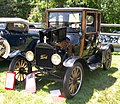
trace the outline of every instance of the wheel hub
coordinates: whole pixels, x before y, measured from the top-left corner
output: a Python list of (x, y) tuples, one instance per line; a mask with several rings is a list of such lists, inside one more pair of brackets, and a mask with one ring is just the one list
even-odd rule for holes
[(20, 69), (19, 67), (19, 72), (22, 74), (24, 74), (24, 68), (22, 66)]
[(74, 78), (73, 80), (73, 84), (74, 86), (77, 82), (77, 78)]

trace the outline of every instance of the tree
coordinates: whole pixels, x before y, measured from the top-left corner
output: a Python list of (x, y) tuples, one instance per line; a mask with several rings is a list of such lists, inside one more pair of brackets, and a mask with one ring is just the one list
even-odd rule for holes
[(29, 6), (30, 2), (30, 1), (23, 0), (25, 1), (17, 0), (1, 0), (0, 3), (0, 16), (3, 17), (20, 17), (26, 19), (27, 19), (30, 11), (32, 7), (30, 4)]
[(120, 23), (120, 5), (120, 0), (0, 0), (0, 16), (3, 17), (20, 17), (25, 19), (29, 19), (31, 21), (38, 22), (45, 21), (45, 12), (46, 8), (66, 7), (83, 7), (94, 8), (102, 10), (102, 22), (107, 23)]

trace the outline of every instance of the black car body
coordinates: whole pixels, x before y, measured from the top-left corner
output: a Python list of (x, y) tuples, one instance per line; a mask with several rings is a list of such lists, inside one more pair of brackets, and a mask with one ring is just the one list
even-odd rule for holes
[[(102, 45), (99, 41), (100, 23), (101, 15), (100, 11), (96, 9), (84, 8), (52, 8), (54, 9), (49, 9), (47, 10), (46, 19), (46, 24), (49, 28), (42, 30), (44, 31), (40, 31), (40, 40), (37, 44), (35, 48), (35, 52), (34, 53), (28, 50), (24, 54), (16, 56), (12, 61), (9, 67), (10, 72), (11, 71), (16, 71), (16, 78), (18, 82), (24, 81), (26, 75), (31, 72), (35, 72), (39, 74), (41, 78), (52, 79), (54, 75), (54, 80), (62, 81), (63, 83), (63, 91), (64, 95), (66, 98), (70, 98), (76, 95), (80, 89), (83, 81), (84, 71), (84, 70), (88, 69), (92, 71), (98, 68), (102, 65), (105, 70), (110, 69), (112, 56), (111, 58), (111, 51), (113, 51), (113, 47), (112, 46), (106, 45), (102, 46)], [(33, 66), (34, 66), (38, 69), (37, 70), (33, 70)], [(44, 76), (49, 74), (52, 78), (46, 76)], [(23, 63), (20, 66), (19, 63)], [(55, 73), (59, 71), (59, 74)], [(23, 76), (25, 77), (20, 77)]]

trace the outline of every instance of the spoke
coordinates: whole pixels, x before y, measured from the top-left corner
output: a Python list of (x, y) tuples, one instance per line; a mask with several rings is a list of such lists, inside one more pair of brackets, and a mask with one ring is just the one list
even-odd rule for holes
[(19, 68), (21, 65), (19, 60), (17, 63)]
[(77, 83), (79, 80), (81, 83), (81, 77), (78, 77), (77, 79)]
[(77, 78), (81, 76), (80, 72), (78, 72), (76, 76)]
[(74, 77), (77, 77), (78, 73), (78, 69), (76, 67), (76, 70), (74, 72)]
[(19, 79), (20, 75), (19, 71), (16, 77), (18, 77), (15, 79)]
[(69, 87), (70, 91), (71, 93), (72, 91), (72, 83)]
[(77, 83), (75, 86), (74, 84), (74, 92), (76, 92), (78, 88), (78, 87)]
[(69, 87), (71, 93), (75, 92), (74, 91), (74, 87), (72, 83)]
[(17, 72), (16, 75), (20, 73), (18, 72)]
[(27, 63), (25, 63), (23, 67), (26, 68), (27, 67)]
[(71, 74), (72, 77), (74, 74), (74, 68)]
[(18, 70), (19, 66), (16, 62), (16, 67)]
[(75, 86), (73, 86), (73, 92), (72, 93), (76, 92), (75, 91)]
[(24, 60), (20, 60), (20, 66), (22, 67), (24, 62), (22, 61)]
[(73, 80), (73, 76), (71, 74), (70, 79), (71, 80)]
[(22, 82), (24, 79), (24, 74), (21, 74)]
[(22, 67), (25, 67), (26, 66), (26, 62), (25, 61), (22, 63)]
[(21, 81), (21, 73), (20, 75), (20, 83)]
[(69, 85), (73, 83), (73, 81), (71, 79), (69, 82)]

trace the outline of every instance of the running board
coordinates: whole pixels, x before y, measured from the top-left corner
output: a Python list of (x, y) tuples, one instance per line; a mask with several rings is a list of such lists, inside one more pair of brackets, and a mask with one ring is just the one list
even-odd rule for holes
[(100, 63), (94, 63), (96, 64), (92, 64), (88, 65), (90, 69), (90, 71), (94, 71), (95, 70), (101, 66)]

